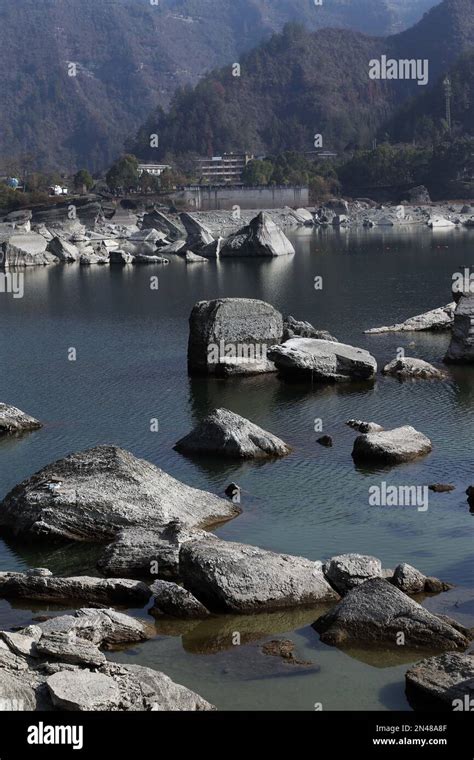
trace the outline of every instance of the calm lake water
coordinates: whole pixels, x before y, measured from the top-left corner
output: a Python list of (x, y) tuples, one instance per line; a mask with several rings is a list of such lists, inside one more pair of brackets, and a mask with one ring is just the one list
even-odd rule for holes
[[(15, 484), (58, 457), (102, 443), (115, 443), (158, 465), (186, 483), (221, 494), (230, 480), (241, 484), (243, 515), (217, 530), (220, 536), (318, 560), (347, 551), (374, 554), (389, 568), (403, 561), (457, 585), (453, 591), (424, 601), (429, 608), (451, 614), (465, 624), (474, 625), (474, 561), (472, 549), (472, 519), (464, 491), (473, 481), (474, 369), (450, 367), (447, 381), (406, 383), (379, 376), (374, 387), (286, 385), (273, 375), (233, 380), (189, 379), (186, 370), (188, 317), (195, 301), (220, 297), (251, 297), (266, 300), (283, 312), (330, 331), (342, 341), (369, 349), (382, 368), (402, 346), (406, 353), (440, 365), (449, 340), (448, 334), (413, 334), (363, 335), (363, 329), (396, 322), (451, 301), (451, 275), (473, 261), (474, 231), (301, 231), (293, 234), (297, 255), (264, 261), (240, 260), (189, 266), (174, 258), (168, 267), (90, 268), (68, 265), (26, 271), (24, 299), (0, 294), (0, 397), (44, 421), (42, 431), (0, 442), (0, 499)], [(310, 625), (322, 611), (308, 610), (247, 618), (224, 617), (202, 623), (158, 623), (156, 639), (112, 655), (114, 659), (160, 668), (177, 681), (195, 689), (221, 709), (279, 709), (312, 710), (317, 702), (327, 709), (409, 709), (404, 694), (404, 671), (420, 654), (405, 651), (343, 652), (323, 645)], [(190, 461), (171, 448), (204, 415), (217, 406), (225, 406), (278, 435), (294, 447), (294, 453), (278, 462), (237, 464), (220, 460)], [(355, 433), (344, 424), (350, 417), (375, 421), (388, 428), (409, 423), (433, 439), (433, 453), (417, 462), (388, 469), (360, 469), (350, 457)], [(0, 542), (0, 571), (45, 566), (59, 573), (85, 572), (94, 568), (95, 549), (24, 547)], [(411, 507), (370, 507), (367, 489), (383, 481), (396, 485), (425, 485), (436, 482), (453, 483), (455, 492), (431, 495), (426, 513)], [(314, 664), (298, 667), (261, 654), (259, 644), (277, 636), (294, 640), (299, 658)], [(28, 624), (37, 611), (0, 601), (0, 626)], [(318, 417), (334, 440), (333, 449), (319, 447), (313, 424)], [(150, 291), (150, 276), (159, 275), (159, 291)], [(232, 633), (240, 631), (242, 646), (232, 646)], [(323, 291), (314, 290), (314, 277), (323, 276)], [(150, 432), (150, 419), (159, 419), (159, 432)], [(76, 348), (77, 361), (67, 360), (70, 347)]]

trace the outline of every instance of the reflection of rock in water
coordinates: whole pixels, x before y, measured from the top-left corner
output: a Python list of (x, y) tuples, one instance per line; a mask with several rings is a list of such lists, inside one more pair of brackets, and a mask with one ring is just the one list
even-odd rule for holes
[(48, 568), (55, 575), (73, 576), (86, 573), (92, 576), (97, 576), (96, 565), (98, 558), (103, 551), (103, 545), (79, 543), (75, 542), (71, 543), (51, 544), (35, 543), (16, 539), (12, 539), (8, 536), (1, 536), (4, 543), (15, 556), (30, 567), (39, 567)]
[[(205, 620), (187, 629), (182, 638), (183, 649), (187, 652), (197, 654), (211, 654), (227, 650), (236, 650), (240, 646), (266, 639), (269, 635), (286, 633), (297, 630), (309, 625), (318, 617), (330, 608), (330, 604), (309, 608), (251, 615), (229, 615), (215, 616)], [(156, 629), (158, 633), (164, 633), (162, 621), (156, 621)], [(170, 635), (171, 625), (171, 620), (166, 635)]]

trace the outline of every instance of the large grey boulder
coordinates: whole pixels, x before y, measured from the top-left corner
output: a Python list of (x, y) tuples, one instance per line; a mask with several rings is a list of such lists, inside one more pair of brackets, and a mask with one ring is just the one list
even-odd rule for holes
[(107, 579), (83, 576), (73, 577), (54, 577), (51, 573), (45, 574), (35, 574), (29, 571), (25, 573), (16, 573), (0, 572), (0, 597), (12, 599), (26, 599), (44, 602), (62, 602), (76, 600), (109, 604), (126, 604), (130, 606), (142, 606), (147, 602), (151, 594), (148, 586), (144, 583), (128, 579)]
[(4, 403), (0, 403), (0, 436), (7, 434), (14, 434), (41, 428), (42, 424), (36, 419), (27, 414), (15, 407)]
[(153, 596), (153, 606), (150, 610), (151, 614), (156, 617), (163, 615), (186, 619), (193, 618), (205, 618), (210, 614), (206, 607), (193, 596), (193, 594), (181, 586), (174, 583), (162, 580), (157, 580), (152, 584), (151, 589)]
[(179, 518), (185, 527), (206, 527), (236, 516), (238, 511), (235, 505), (210, 493), (189, 487), (147, 461), (136, 458), (130, 453), (113, 445), (104, 445), (71, 455), (47, 466), (14, 488), (0, 505), (0, 527), (15, 535), (47, 540), (62, 539), (70, 541), (110, 542), (119, 531), (127, 527), (138, 527), (156, 530)]
[(426, 436), (411, 426), (405, 426), (391, 430), (364, 434), (355, 439), (352, 455), (356, 461), (371, 461), (392, 464), (407, 462), (432, 452), (432, 443)]
[(226, 457), (241, 459), (268, 458), (285, 456), (291, 452), (290, 447), (280, 439), (241, 416), (226, 409), (217, 409), (212, 412), (190, 433), (179, 441), (174, 448), (179, 452), (185, 454), (214, 454)]
[(283, 319), (281, 314), (269, 304), (256, 299), (226, 298), (209, 301), (201, 301), (194, 306), (189, 320), (190, 330), (188, 348), (188, 370), (190, 374), (226, 374), (226, 370), (232, 368), (237, 372), (250, 372), (275, 371), (275, 367), (267, 358), (268, 347), (280, 342), (283, 332)]
[(435, 650), (463, 650), (468, 647), (470, 638), (469, 631), (450, 619), (435, 616), (385, 579), (376, 578), (367, 581), (348, 592), (338, 604), (314, 623), (314, 628), (318, 631), (323, 642), (330, 645), (344, 647), (371, 645), (379, 643), (386, 643), (397, 647), (401, 633), (404, 637), (404, 644), (409, 648), (423, 648)]
[(444, 379), (446, 375), (428, 362), (417, 358), (407, 357), (395, 359), (386, 365), (382, 371), (384, 375), (389, 375), (401, 380), (408, 379)]
[(47, 246), (47, 242), (44, 237), (36, 233), (25, 233), (13, 234), (1, 243), (0, 250), (0, 268), (8, 268), (49, 265), (58, 261), (56, 257), (46, 250)]
[(273, 346), (268, 353), (269, 359), (274, 362), (281, 375), (290, 379), (298, 379), (332, 383), (341, 382), (370, 380), (374, 378), (377, 370), (377, 364), (375, 359), (368, 351), (348, 345), (331, 341), (306, 338), (293, 338), (280, 345)]
[(450, 329), (454, 321), (454, 312), (457, 304), (453, 302), (447, 305), (413, 317), (408, 319), (402, 323), (370, 329), (365, 331), (366, 334), (373, 334), (393, 332), (440, 331)]
[[(36, 626), (30, 626), (34, 633), (34, 638), (25, 629), (19, 634), (0, 633), (0, 689), (0, 710), (19, 710), (126, 711), (210, 710), (215, 708), (198, 695), (185, 687), (175, 683), (165, 674), (146, 667), (108, 662), (96, 644), (87, 638), (81, 637), (73, 630), (66, 632), (44, 632)], [(30, 649), (17, 643), (23, 638)], [(16, 654), (11, 645), (14, 637), (14, 650), (20, 650), (20, 655)]]
[(353, 588), (373, 578), (382, 577), (382, 564), (380, 560), (374, 557), (357, 554), (346, 554), (333, 557), (323, 564), (323, 571), (326, 578), (334, 589), (340, 594), (343, 595)]
[(446, 355), (444, 361), (452, 364), (469, 364), (474, 363), (474, 295), (462, 295), (459, 301), (454, 314), (454, 322), (451, 341)]
[(154, 209), (154, 210), (144, 215), (142, 222), (144, 228), (157, 230), (162, 233), (164, 233), (169, 240), (174, 242), (180, 240), (183, 236), (183, 231), (176, 223), (159, 210)]
[(322, 602), (336, 600), (338, 596), (325, 579), (320, 564), (304, 558), (271, 552), (257, 547), (210, 538), (206, 540), (185, 542), (180, 551), (180, 570), (185, 588), (189, 589), (210, 611), (233, 612), (239, 614), (313, 605)]
[(294, 254), (295, 250), (292, 244), (283, 232), (275, 223), (269, 214), (265, 212), (261, 212), (246, 226), (229, 237), (225, 242), (220, 252), (220, 258), (231, 257), (273, 257), (284, 255)]
[(60, 261), (68, 263), (77, 261), (80, 255), (79, 249), (71, 243), (57, 236), (47, 243), (47, 250), (55, 256)]
[(452, 711), (472, 711), (474, 707), (473, 697), (474, 689), (474, 655), (455, 652), (449, 652), (436, 657), (429, 658), (415, 664), (406, 673), (406, 693), (411, 706), (416, 710), (434, 709)]
[(325, 330), (318, 330), (310, 322), (296, 320), (293, 316), (290, 315), (284, 319), (284, 326), (283, 341), (286, 341), (292, 338), (298, 337), (311, 338), (336, 342), (338, 340)]
[(180, 213), (180, 219), (185, 229), (187, 236), (187, 246), (192, 250), (200, 253), (202, 248), (214, 243), (215, 239), (213, 234), (208, 228), (189, 213)]
[(175, 579), (179, 577), (179, 553), (181, 545), (186, 541), (205, 538), (209, 535), (206, 531), (194, 529), (189, 530), (182, 526), (179, 520), (171, 522), (165, 529), (157, 530), (144, 530), (140, 528), (128, 528), (119, 532), (113, 542), (106, 547), (98, 562), (98, 566), (102, 573), (108, 576), (122, 576), (137, 578), (159, 577)]

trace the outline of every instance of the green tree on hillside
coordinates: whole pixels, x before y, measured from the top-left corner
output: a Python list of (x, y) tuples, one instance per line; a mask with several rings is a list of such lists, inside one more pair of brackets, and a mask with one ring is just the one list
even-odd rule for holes
[(136, 157), (130, 154), (126, 154), (117, 160), (108, 171), (106, 177), (107, 184), (112, 191), (116, 192), (120, 190), (125, 191), (135, 190), (139, 183), (138, 161)]

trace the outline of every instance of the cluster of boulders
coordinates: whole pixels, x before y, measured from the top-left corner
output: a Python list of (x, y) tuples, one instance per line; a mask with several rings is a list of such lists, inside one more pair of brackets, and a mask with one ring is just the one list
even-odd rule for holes
[(101, 204), (93, 203), (77, 207), (73, 205), (32, 212), (27, 210), (8, 215), (0, 226), (0, 267), (9, 268), (78, 262), (82, 265), (101, 265), (156, 264), (169, 263), (168, 254), (182, 257), (187, 264), (204, 263), (211, 259), (240, 256), (249, 257), (272, 257), (296, 253), (293, 245), (268, 213), (262, 211), (246, 225), (226, 239), (214, 235), (202, 222), (187, 212), (174, 218), (155, 208), (150, 211), (132, 214), (118, 209), (107, 218)]
[(200, 696), (185, 687), (175, 683), (165, 674), (150, 668), (134, 665), (122, 665), (107, 661), (103, 649), (146, 640), (149, 636), (146, 627), (141, 621), (111, 609), (81, 608), (72, 615), (64, 615), (31, 625), (17, 632), (0, 631), (0, 697), (4, 703), (17, 705), (19, 710), (114, 711), (188, 711), (211, 710), (216, 709)]
[[(145, 606), (156, 619), (202, 620), (225, 612), (240, 615), (299, 607), (308, 609), (323, 603), (332, 607), (312, 624), (324, 643), (337, 647), (400, 646), (400, 636), (407, 648), (449, 653), (423, 661), (409, 670), (406, 677), (414, 699), (424, 702), (425, 692), (436, 691), (435, 696), (448, 707), (455, 686), (459, 697), (467, 687), (458, 678), (459, 671), (467, 673), (471, 658), (464, 653), (474, 634), (448, 617), (435, 615), (416, 602), (412, 595), (449, 590), (450, 585), (424, 575), (410, 565), (401, 564), (393, 571), (384, 569), (379, 559), (355, 554), (336, 556), (323, 563), (225, 541), (197, 534), (183, 543), (179, 552), (179, 582), (157, 579), (150, 583), (111, 579), (53, 577), (49, 571), (40, 569), (22, 573), (3, 573), (0, 578), (0, 597), (29, 599), (35, 601), (102, 600), (105, 606), (79, 608), (74, 614), (45, 618), (16, 632), (0, 631), (0, 697), (21, 702), (21, 709), (106, 710), (205, 710), (214, 708), (201, 697), (155, 670), (139, 666), (120, 665), (107, 661), (104, 651), (152, 637), (154, 628), (144, 620), (124, 614), (106, 605), (121, 600), (131, 606)], [(429, 676), (433, 669), (449, 669), (448, 683)], [(287, 657), (276, 641), (267, 653)]]
[[(202, 619), (224, 613), (241, 615), (325, 604), (334, 606), (313, 624), (326, 644), (369, 646), (375, 642), (396, 646), (395, 637), (403, 633), (408, 647), (444, 651), (464, 651), (473, 636), (454, 621), (428, 612), (410, 596), (448, 590), (451, 586), (404, 563), (386, 571), (378, 558), (344, 554), (322, 562), (219, 539), (204, 529), (240, 513), (234, 502), (184, 485), (153, 465), (113, 446), (101, 446), (67, 457), (42, 469), (12, 490), (0, 505), (0, 531), (30, 540), (102, 543), (105, 548), (97, 566), (106, 577), (56, 577), (46, 569), (0, 573), (0, 597), (47, 603), (86, 603), (89, 608), (27, 628), (19, 633), (0, 633), (0, 668), (5, 671), (8, 691), (16, 694), (33, 709), (50, 705), (63, 709), (211, 709), (204, 700), (153, 670), (108, 664), (100, 648), (147, 638), (146, 624), (110, 610), (110, 604), (145, 607), (154, 618)], [(189, 450), (204, 454), (218, 446), (224, 456), (284, 456), (290, 449), (280, 440), (226, 410), (218, 410), (188, 438)], [(360, 438), (380, 449), (383, 432), (374, 424), (351, 420), (350, 426), (362, 432)], [(388, 433), (384, 456), (392, 456), (394, 436)], [(405, 445), (409, 436), (406, 430), (401, 437)]]

